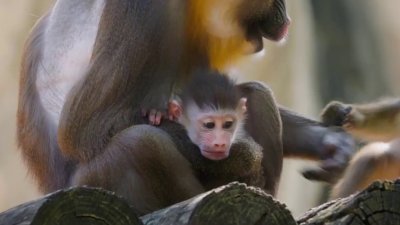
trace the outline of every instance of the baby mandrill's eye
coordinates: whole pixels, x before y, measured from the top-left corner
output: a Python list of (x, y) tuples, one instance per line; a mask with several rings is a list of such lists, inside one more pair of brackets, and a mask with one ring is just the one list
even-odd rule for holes
[(223, 129), (230, 129), (233, 125), (234, 122), (232, 121), (226, 121), (223, 125)]
[(208, 129), (213, 129), (215, 127), (215, 123), (213, 122), (207, 122), (203, 124), (203, 128), (204, 127)]

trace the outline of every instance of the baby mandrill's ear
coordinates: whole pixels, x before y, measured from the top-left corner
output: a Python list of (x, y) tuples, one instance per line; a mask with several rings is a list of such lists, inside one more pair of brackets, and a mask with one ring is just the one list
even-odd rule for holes
[(168, 114), (171, 120), (175, 120), (179, 118), (182, 114), (182, 108), (180, 104), (177, 100), (173, 100), (169, 102), (168, 107)]
[(248, 98), (242, 97), (239, 101), (237, 109), (239, 113), (240, 112), (244, 114), (247, 110), (247, 105), (246, 107), (247, 99)]

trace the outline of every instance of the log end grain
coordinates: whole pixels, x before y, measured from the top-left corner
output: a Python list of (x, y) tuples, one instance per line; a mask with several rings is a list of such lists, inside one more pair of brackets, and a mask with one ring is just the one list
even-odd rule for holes
[(298, 220), (299, 225), (359, 225), (357, 224), (374, 225), (382, 224), (389, 225), (396, 225), (400, 224), (400, 180), (394, 181), (373, 182), (367, 189), (348, 197), (337, 199), (324, 204), (309, 211)]
[(178, 225), (221, 225), (242, 224), (251, 225), (255, 224), (259, 225), (263, 224), (276, 225), (295, 225), (296, 223), (293, 217), (286, 206), (274, 200), (272, 196), (268, 195), (259, 188), (249, 187), (244, 184), (234, 182), (203, 194), (186, 201), (170, 207), (142, 217), (144, 224), (149, 225), (167, 225), (171, 224)]

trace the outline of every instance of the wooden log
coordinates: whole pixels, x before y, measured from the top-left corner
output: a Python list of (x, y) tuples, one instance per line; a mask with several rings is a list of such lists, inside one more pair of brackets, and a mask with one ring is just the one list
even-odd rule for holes
[(260, 225), (264, 224), (273, 225), (293, 225), (297, 224), (287, 207), (273, 199), (272, 196), (268, 195), (259, 188), (249, 187), (244, 184), (235, 182), (210, 191), (183, 202), (176, 204), (172, 206), (141, 217), (144, 224), (149, 225), (221, 225), (242, 225), (251, 225), (255, 224)]
[(400, 224), (400, 180), (393, 181), (375, 182), (363, 191), (357, 194), (352, 195), (346, 198), (337, 199), (310, 210), (297, 221), (301, 225), (396, 225)]
[(37, 200), (23, 204), (4, 212), (0, 214), (0, 225), (52, 225), (56, 224), (65, 225), (87, 225), (91, 224), (112, 225), (142, 225), (142, 223), (136, 215), (133, 209), (121, 198), (110, 192), (97, 188), (78, 187), (57, 191)]
[[(63, 225), (76, 224), (100, 224), (105, 225), (109, 224), (150, 225), (232, 225), (251, 225), (255, 224), (260, 225), (264, 224), (273, 225), (296, 225), (297, 223), (286, 207), (260, 189), (235, 182), (210, 191), (183, 202), (138, 218), (135, 212), (126, 201), (112, 193), (98, 188), (77, 187), (55, 192), (37, 200), (23, 204), (0, 214), (0, 225), (38, 225), (59, 224)], [(362, 192), (345, 198), (332, 201), (310, 210), (297, 221), (299, 225), (369, 225), (380, 224), (391, 225), (400, 224), (400, 180), (390, 182), (376, 182)]]

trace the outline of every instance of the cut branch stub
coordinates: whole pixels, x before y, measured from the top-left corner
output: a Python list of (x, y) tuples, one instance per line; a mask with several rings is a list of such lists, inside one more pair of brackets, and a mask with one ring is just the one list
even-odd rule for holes
[(56, 224), (63, 225), (74, 225), (78, 224), (83, 225), (99, 224), (104, 225), (143, 225), (132, 208), (121, 198), (111, 192), (96, 188), (79, 187), (58, 191), (50, 194), (40, 199), (23, 204), (0, 214), (0, 225), (7, 225), (11, 224), (18, 225), (52, 225)]

